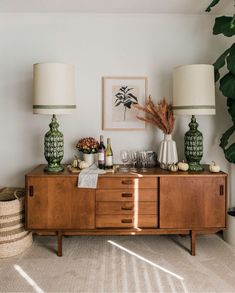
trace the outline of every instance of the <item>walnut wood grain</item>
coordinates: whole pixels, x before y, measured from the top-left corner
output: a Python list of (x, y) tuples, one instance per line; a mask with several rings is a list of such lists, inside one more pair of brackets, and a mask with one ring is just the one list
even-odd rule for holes
[(99, 175), (98, 184), (98, 189), (83, 189), (77, 188), (78, 175), (71, 173), (66, 168), (62, 173), (48, 174), (43, 171), (45, 165), (40, 165), (26, 175), (26, 187), (27, 193), (25, 198), (26, 226), (28, 230), (47, 235), (58, 235), (58, 255), (62, 255), (62, 241), (63, 235), (139, 235), (182, 234), (191, 235), (191, 254), (195, 256), (196, 235), (203, 233), (214, 233), (226, 228), (226, 210), (227, 176), (224, 172), (210, 173), (206, 165), (204, 171), (196, 173), (190, 172), (171, 172), (157, 168), (150, 169), (143, 173), (110, 173)]
[(135, 189), (135, 190), (143, 188), (154, 188), (156, 189), (158, 184), (157, 179), (158, 178), (126, 178), (128, 177), (108, 178), (100, 177), (98, 181), (97, 188), (98, 189)]
[(154, 215), (126, 215), (122, 214), (124, 215), (97, 215), (96, 218), (96, 228), (132, 228), (130, 227), (139, 228), (148, 228), (157, 227), (157, 217)]
[[(184, 171), (171, 172), (167, 170), (164, 170), (158, 167), (152, 168), (148, 168), (146, 172), (142, 172), (139, 169), (137, 173), (132, 172), (128, 173), (129, 172), (122, 173), (124, 172), (106, 173), (108, 174), (99, 175), (99, 178), (134, 178), (143, 178), (149, 177), (153, 178), (158, 176), (163, 177), (165, 176), (170, 177), (180, 176), (183, 177), (192, 176), (192, 175), (196, 177), (206, 177), (204, 176), (215, 177), (222, 176), (222, 177), (226, 176), (226, 173), (222, 172), (222, 171), (218, 173), (211, 173), (209, 170), (209, 166), (207, 165), (203, 165), (204, 169), (203, 171), (199, 172), (188, 171), (184, 172)], [(27, 174), (27, 176), (43, 176), (47, 175), (51, 177), (59, 177), (68, 176), (77, 178), (79, 175), (71, 172), (67, 169), (67, 165), (64, 165), (64, 170), (63, 172), (55, 173), (49, 173), (44, 172), (45, 164), (41, 164), (36, 167), (32, 170), (30, 170)]]
[[(192, 230), (186, 229), (176, 229), (144, 228), (145, 229), (140, 228), (134, 229), (136, 228), (125, 228), (127, 229), (119, 228), (101, 228), (97, 229), (85, 229), (79, 230), (67, 229), (61, 230), (63, 234), (68, 236), (71, 235), (139, 235), (137, 234), (144, 235), (163, 235), (172, 234), (187, 235), (191, 235)], [(42, 236), (50, 236), (54, 235), (55, 236), (57, 235), (57, 231), (48, 229), (46, 230), (39, 230), (35, 229), (34, 231), (37, 235)], [(222, 230), (219, 228), (215, 229), (207, 228), (209, 229), (202, 230), (196, 229), (192, 231), (195, 231), (197, 235), (202, 234), (210, 234), (218, 232)]]
[(96, 192), (96, 201), (157, 201), (157, 190), (155, 189), (151, 189), (147, 188), (145, 189), (125, 189), (127, 190), (119, 189), (97, 189)]
[(127, 214), (131, 215), (135, 214), (148, 215), (156, 215), (157, 213), (157, 202), (131, 202), (126, 201), (128, 202), (97, 202), (96, 205), (96, 214), (99, 215), (106, 215), (110, 214), (114, 215), (121, 214)]
[[(193, 176), (189, 176), (185, 178), (178, 176), (173, 177), (168, 177), (160, 178), (160, 228), (191, 228), (216, 227), (225, 227), (226, 203), (225, 187), (226, 183), (224, 177), (201, 177), (199, 180)], [(224, 186), (224, 192), (221, 196), (220, 191), (221, 186)]]
[[(27, 218), (26, 220), (28, 229), (44, 229), (48, 228), (59, 229), (73, 228), (78, 229), (90, 229), (95, 227), (95, 189), (78, 189), (76, 185), (76, 178), (64, 177), (55, 177), (45, 176), (43, 177), (27, 177), (27, 187), (26, 185), (27, 193), (26, 197), (27, 205)], [(33, 186), (34, 192), (33, 196), (29, 195), (30, 186)]]

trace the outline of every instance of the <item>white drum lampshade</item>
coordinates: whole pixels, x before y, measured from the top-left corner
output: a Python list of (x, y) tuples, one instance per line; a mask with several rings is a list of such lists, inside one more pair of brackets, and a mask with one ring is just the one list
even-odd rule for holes
[(200, 171), (204, 168), (200, 165), (200, 161), (203, 155), (203, 135), (198, 129), (198, 124), (196, 121), (195, 115), (215, 115), (215, 95), (214, 72), (214, 68), (212, 65), (202, 64), (194, 64), (192, 65), (187, 65), (176, 67), (173, 72), (173, 109), (175, 115), (192, 115), (191, 121), (189, 124), (190, 130), (186, 132), (184, 140), (185, 142), (185, 156), (189, 164), (189, 170), (194, 171)]
[(60, 63), (39, 63), (33, 65), (33, 107), (33, 112), (36, 114), (69, 114), (73, 112), (76, 108), (76, 97), (75, 74), (75, 69), (73, 65)]
[(215, 96), (214, 73), (214, 68), (212, 65), (200, 64), (194, 64), (192, 65), (188, 65), (176, 67), (173, 72), (173, 107), (175, 115), (215, 115)]
[(58, 130), (59, 124), (57, 123), (56, 114), (71, 114), (76, 108), (76, 94), (75, 69), (73, 65), (60, 63), (39, 63), (33, 65), (33, 112), (36, 114), (53, 114), (50, 125), (50, 130), (45, 134), (44, 143), (44, 154), (48, 164), (44, 170), (48, 172), (61, 172), (64, 168), (60, 164), (64, 154), (64, 141), (63, 134)]

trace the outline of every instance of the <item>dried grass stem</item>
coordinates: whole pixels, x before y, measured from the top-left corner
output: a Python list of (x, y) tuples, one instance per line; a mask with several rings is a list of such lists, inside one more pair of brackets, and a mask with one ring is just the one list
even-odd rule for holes
[(152, 100), (151, 96), (149, 96), (146, 101), (145, 105), (143, 106), (142, 106), (138, 104), (134, 105), (134, 107), (146, 113), (146, 116), (144, 117), (137, 116), (137, 119), (141, 120), (156, 126), (162, 130), (165, 134), (171, 134), (173, 130), (174, 126), (174, 119), (172, 105), (167, 102), (165, 98), (163, 98), (156, 106)]

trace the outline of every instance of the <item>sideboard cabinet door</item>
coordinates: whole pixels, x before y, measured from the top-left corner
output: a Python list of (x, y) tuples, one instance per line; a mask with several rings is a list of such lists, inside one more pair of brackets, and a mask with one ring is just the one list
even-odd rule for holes
[(225, 227), (226, 201), (226, 177), (218, 176), (214, 175), (210, 176), (179, 176), (169, 176), (160, 178), (160, 228), (200, 228)]
[(26, 202), (26, 225), (28, 229), (95, 229), (95, 191), (91, 189), (79, 189), (76, 185), (77, 179), (74, 177), (38, 176), (40, 177), (26, 177), (26, 184), (27, 191)]

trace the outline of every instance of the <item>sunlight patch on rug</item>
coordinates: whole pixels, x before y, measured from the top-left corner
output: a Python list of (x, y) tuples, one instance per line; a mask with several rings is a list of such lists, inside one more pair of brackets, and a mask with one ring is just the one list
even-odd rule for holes
[(168, 270), (161, 266), (149, 260), (134, 252), (114, 242), (115, 241), (108, 240), (107, 242), (111, 244), (128, 253), (149, 264), (155, 267), (164, 272), (169, 274), (174, 277), (182, 281), (185, 279), (174, 273), (169, 270)]
[(36, 283), (19, 265), (14, 265), (14, 269), (29, 283), (27, 284), (30, 284), (37, 293), (45, 293)]

